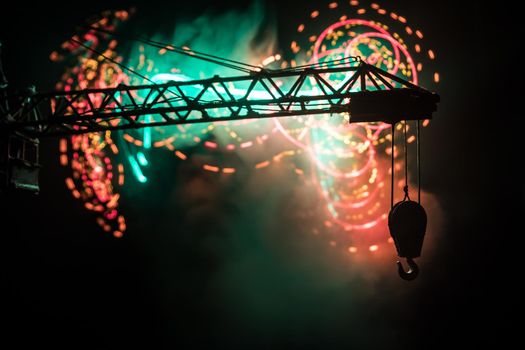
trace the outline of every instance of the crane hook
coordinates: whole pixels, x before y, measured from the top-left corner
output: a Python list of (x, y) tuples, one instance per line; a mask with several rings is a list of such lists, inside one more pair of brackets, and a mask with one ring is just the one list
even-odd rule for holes
[(409, 281), (411, 281), (417, 278), (419, 271), (418, 265), (415, 263), (413, 259), (409, 258), (406, 259), (409, 268), (408, 272), (404, 270), (403, 266), (400, 261), (397, 261), (398, 269), (399, 276), (404, 280)]

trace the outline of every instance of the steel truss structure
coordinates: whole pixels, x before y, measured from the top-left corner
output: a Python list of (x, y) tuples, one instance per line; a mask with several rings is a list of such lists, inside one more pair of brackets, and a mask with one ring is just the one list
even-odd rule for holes
[[(268, 71), (264, 70), (243, 76), (227, 77), (216, 76), (208, 79), (187, 81), (169, 81), (165, 83), (134, 86), (120, 85), (113, 88), (43, 93), (31, 93), (10, 98), (10, 105), (19, 107), (10, 110), (0, 121), (2, 128), (10, 133), (19, 132), (34, 138), (147, 127), (206, 122), (214, 122), (250, 119), (341, 113), (349, 113), (351, 122), (385, 122), (393, 124), (402, 120), (430, 119), (439, 101), (438, 95), (422, 88), (376, 67), (361, 61), (357, 64), (340, 67)], [(337, 84), (328, 81), (327, 75), (335, 75), (340, 78)], [(243, 86), (242, 93), (239, 92), (238, 86)]]

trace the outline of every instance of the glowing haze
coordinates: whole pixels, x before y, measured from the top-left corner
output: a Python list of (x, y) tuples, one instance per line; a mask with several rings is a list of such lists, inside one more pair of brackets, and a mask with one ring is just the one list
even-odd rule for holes
[[(60, 163), (73, 171), (65, 181), (74, 197), (82, 200), (87, 210), (95, 212), (100, 227), (120, 238), (127, 229), (126, 213), (121, 211), (119, 206), (128, 191), (135, 193), (153, 179), (152, 167), (160, 167), (158, 152), (167, 152), (173, 155), (173, 161), (189, 162), (206, 176), (215, 176), (219, 182), (246, 181), (250, 194), (264, 196), (268, 206), (279, 206), (280, 196), (271, 198), (272, 190), (262, 191), (258, 185), (294, 188), (296, 207), (284, 209), (297, 223), (296, 229), (318, 237), (320, 243), (361, 260), (369, 256), (392, 256), (395, 250), (388, 235), (386, 220), (390, 204), (389, 166), (390, 148), (390, 126), (385, 124), (348, 124), (348, 116), (340, 115), (314, 116), (187, 125), (122, 132), (111, 132), (74, 136), (60, 141)], [(440, 74), (431, 70), (436, 55), (426, 42), (422, 29), (412, 27), (402, 15), (373, 3), (358, 1), (327, 2), (322, 8), (312, 9), (308, 17), (290, 25), (296, 36), (293, 40), (278, 47), (275, 27), (268, 17), (261, 2), (256, 2), (244, 10), (233, 10), (219, 16), (206, 13), (195, 19), (175, 24), (172, 33), (161, 33), (150, 39), (261, 66), (284, 68), (359, 55), (369, 63), (405, 79), (424, 86), (439, 82)], [(76, 37), (157, 82), (199, 79), (216, 75), (227, 76), (239, 73), (229, 69), (157, 48), (135, 43), (125, 52), (115, 38), (90, 31)], [(119, 84), (144, 84), (148, 82), (77, 46), (65, 43), (61, 49), (51, 54), (53, 60), (66, 60), (68, 67), (56, 88), (71, 89), (115, 86)], [(94, 25), (117, 32), (122, 22), (133, 23), (133, 16), (127, 11), (112, 11), (101, 15)], [(398, 145), (396, 149), (396, 170), (400, 175), (396, 192), (401, 196), (403, 162)], [(415, 142), (414, 125), (408, 124), (408, 144)], [(234, 94), (243, 95), (246, 86), (230, 86)], [(344, 76), (333, 75), (324, 77), (335, 84), (343, 80)], [(264, 91), (255, 91), (256, 97), (267, 98)], [(314, 81), (308, 81), (312, 91), (318, 88)], [(203, 149), (196, 156), (195, 149)]]

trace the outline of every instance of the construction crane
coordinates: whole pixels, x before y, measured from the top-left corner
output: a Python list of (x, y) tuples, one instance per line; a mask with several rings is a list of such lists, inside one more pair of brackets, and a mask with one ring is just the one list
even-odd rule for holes
[[(38, 147), (40, 138), (96, 132), (196, 123), (222, 122), (226, 121), (325, 114), (348, 114), (350, 123), (384, 122), (392, 125), (392, 148), (394, 144), (394, 127), (399, 121), (431, 119), (439, 101), (438, 95), (368, 63), (358, 57), (345, 57), (336, 65), (317, 64), (285, 69), (272, 70), (251, 66), (244, 75), (229, 77), (214, 76), (208, 79), (156, 83), (147, 78), (152, 84), (135, 86), (121, 85), (110, 88), (38, 93), (32, 88), (19, 95), (7, 95), (7, 81), (0, 66), (0, 138), (1, 142), (0, 169), (1, 187), (38, 191)], [(400, 256), (407, 258), (411, 271), (405, 273), (399, 261), (399, 273), (405, 280), (417, 277), (417, 266), (411, 259), (419, 256), (426, 224), (426, 214), (418, 202), (404, 201), (394, 205), (392, 185), (392, 215), (397, 211), (398, 215), (389, 219), (389, 225)], [(339, 75), (338, 83), (334, 83), (324, 77), (330, 75)], [(407, 214), (417, 217), (415, 226), (407, 222)], [(216, 57), (205, 54), (204, 59), (216, 62)], [(99, 52), (84, 46), (105, 59), (112, 60)], [(179, 53), (186, 53), (194, 57), (199, 53), (183, 50)], [(404, 237), (405, 233), (416, 227), (416, 232)], [(235, 86), (246, 87), (240, 91)]]
[[(248, 75), (229, 77), (216, 76), (208, 79), (185, 81), (172, 81), (164, 83), (134, 86), (122, 85), (111, 88), (37, 93), (31, 88), (23, 94), (6, 96), (7, 81), (3, 76), (0, 123), (3, 143), (2, 167), (4, 187), (37, 188), (20, 182), (12, 168), (13, 164), (27, 163), (29, 168), (38, 162), (38, 138), (56, 136), (169, 125), (324, 114), (348, 113), (350, 123), (385, 122), (393, 125), (402, 120), (414, 120), (431, 119), (439, 101), (438, 95), (358, 59), (358, 65), (330, 68), (305, 68), (289, 71), (284, 70), (270, 71), (261, 69)], [(345, 77), (336, 85), (323, 78), (328, 74), (340, 74)], [(232, 84), (247, 85), (240, 97)], [(315, 89), (305, 85), (306, 80), (315, 82)], [(215, 96), (212, 101), (203, 98), (210, 95)], [(287, 87), (280, 84), (282, 80), (287, 80)], [(149, 118), (154, 114), (161, 118)]]
[[(173, 81), (161, 84), (133, 86), (121, 85), (113, 88), (55, 92), (20, 96), (22, 102), (18, 108), (6, 116), (10, 119), (3, 125), (8, 131), (23, 133), (31, 137), (54, 136), (136, 128), (182, 124), (323, 114), (349, 113), (351, 123), (362, 122), (385, 122), (394, 124), (402, 120), (415, 120), (431, 118), (438, 100), (437, 95), (362, 61), (356, 66), (337, 68), (310, 68), (287, 72), (262, 70), (247, 76), (223, 77), (216, 76), (210, 79), (187, 81)], [(324, 74), (347, 74), (346, 79), (337, 87), (323, 78)], [(248, 85), (243, 96), (237, 98), (231, 84)], [(285, 79), (292, 80), (289, 89), (279, 87), (276, 81)], [(313, 79), (317, 84), (317, 89), (305, 88), (305, 81)], [(217, 98), (211, 102), (202, 97), (212, 94)], [(143, 118), (148, 115), (159, 115), (161, 120)], [(257, 111), (259, 106), (275, 108), (271, 110)], [(255, 90), (256, 85), (263, 89)], [(375, 90), (368, 89), (371, 84)]]

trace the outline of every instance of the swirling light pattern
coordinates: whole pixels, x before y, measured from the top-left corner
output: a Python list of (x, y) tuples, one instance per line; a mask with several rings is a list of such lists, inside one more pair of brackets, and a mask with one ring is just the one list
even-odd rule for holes
[[(86, 208), (98, 213), (97, 222), (116, 237), (121, 237), (126, 229), (125, 217), (117, 211), (120, 195), (116, 190), (124, 185), (124, 168), (129, 168), (135, 179), (129, 181), (148, 182), (144, 169), (150, 165), (149, 153), (151, 149), (165, 149), (181, 160), (187, 160), (186, 147), (197, 145), (222, 152), (245, 152), (259, 147), (259, 152), (252, 152), (248, 157), (254, 170), (261, 171), (286, 159), (304, 184), (314, 186), (323, 204), (323, 217), (311, 232), (328, 237), (329, 244), (334, 247), (341, 247), (352, 254), (381, 252), (382, 245), (392, 243), (386, 228), (390, 187), (387, 180), (391, 171), (388, 160), (390, 153), (390, 125), (381, 123), (369, 124), (348, 124), (348, 116), (340, 116), (300, 117), (184, 125), (130, 131), (119, 133), (96, 133), (72, 137), (60, 141), (61, 164), (72, 168), (72, 176), (65, 180), (75, 198), (82, 199)], [(362, 1), (328, 2), (325, 8), (310, 11), (309, 20), (296, 26), (296, 39), (291, 41), (288, 51), (261, 58), (259, 65), (284, 68), (341, 59), (348, 56), (360, 56), (369, 63), (416, 84), (434, 82), (439, 83), (439, 72), (430, 72), (431, 79), (419, 77), (429, 71), (422, 66), (430, 66), (437, 54), (425, 44), (423, 31), (409, 26), (407, 18), (373, 3), (366, 5)], [(54, 61), (73, 56), (73, 62), (57, 85), (59, 89), (73, 89), (115, 86), (119, 84), (147, 84), (145, 80), (125, 73), (117, 66), (75, 45), (64, 44), (60, 52), (55, 52), (50, 56)], [(182, 80), (198, 77), (202, 72), (182, 72), (176, 67), (162, 67), (162, 57), (167, 54), (169, 47), (161, 49), (139, 46), (127, 62), (135, 70), (155, 81)], [(77, 38), (118, 61), (125, 62), (124, 58), (117, 53), (118, 41), (90, 31)], [(119, 23), (128, 19), (130, 14), (125, 11), (106, 12), (94, 25), (113, 31)], [(237, 172), (236, 164), (228, 164), (226, 159), (218, 157), (203, 166), (201, 170), (226, 175)], [(343, 76), (335, 74), (323, 77), (336, 85)], [(279, 147), (263, 148), (267, 141), (280, 139)], [(410, 125), (406, 125), (409, 131), (408, 144), (416, 141)], [(314, 80), (309, 83), (311, 89), (319, 88)], [(231, 86), (241, 94), (244, 88)], [(396, 162), (396, 170), (401, 170), (401, 162)], [(398, 147), (393, 156), (398, 157)]]
[[(124, 186), (124, 167), (122, 163), (115, 164), (116, 157), (119, 153), (119, 148), (110, 132), (79, 135), (61, 139), (59, 144), (60, 156), (60, 165), (71, 167), (72, 175), (64, 181), (74, 197), (83, 201), (86, 209), (96, 213), (96, 221), (104, 231), (112, 233), (114, 237), (122, 237), (126, 229), (126, 219), (118, 210), (120, 195), (115, 189)], [(111, 87), (123, 83), (129, 83), (129, 77), (115, 64), (107, 62), (88, 51), (66, 41), (59, 51), (51, 52), (50, 59), (54, 61), (73, 60), (55, 87), (67, 91), (78, 89)], [(114, 29), (117, 23), (127, 19), (129, 15), (127, 11), (106, 12), (95, 23), (109, 30)], [(91, 33), (85, 33), (74, 37), (93, 47), (101, 47), (101, 38)], [(114, 50), (118, 43), (113, 40), (108, 42), (104, 54), (108, 56), (120, 59)], [(76, 104), (80, 106), (86, 101), (80, 101)], [(101, 103), (100, 100), (93, 103)]]
[[(392, 243), (386, 228), (390, 187), (386, 180), (390, 175), (390, 167), (386, 161), (390, 155), (390, 125), (382, 123), (366, 124), (346, 124), (343, 116), (325, 116), (306, 119), (297, 117), (293, 122), (283, 119), (275, 120), (277, 127), (291, 142), (304, 150), (313, 159), (312, 182), (325, 202), (326, 219), (323, 227), (313, 229), (315, 233), (329, 234), (330, 245), (343, 247), (353, 254), (364, 251), (375, 253), (381, 250), (381, 245)], [(360, 56), (368, 63), (414, 83), (420, 85), (420, 76), (423, 72), (423, 66), (435, 59), (435, 52), (423, 43), (424, 34), (421, 30), (410, 27), (406, 18), (394, 12), (389, 11), (374, 3), (367, 5), (360, 1), (331, 2), (323, 9), (311, 10), (308, 22), (300, 23), (296, 29), (297, 38), (291, 42), (289, 48), (292, 59), (281, 63), (281, 68), (342, 59), (348, 56)], [(342, 78), (329, 75), (326, 79), (337, 84)], [(435, 83), (439, 83), (440, 75), (435, 71), (432, 76)], [(415, 135), (409, 134), (407, 143), (415, 142)], [(402, 169), (400, 161), (396, 161), (396, 172)], [(394, 157), (398, 157), (398, 149), (396, 145)], [(397, 186), (401, 189), (404, 184), (401, 180)], [(401, 130), (404, 125), (398, 124), (396, 129)], [(426, 119), (422, 126), (426, 126), (430, 123)], [(406, 125), (410, 133), (412, 125)]]

